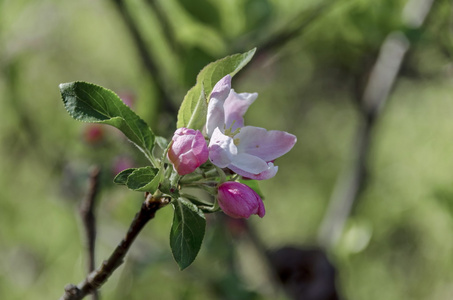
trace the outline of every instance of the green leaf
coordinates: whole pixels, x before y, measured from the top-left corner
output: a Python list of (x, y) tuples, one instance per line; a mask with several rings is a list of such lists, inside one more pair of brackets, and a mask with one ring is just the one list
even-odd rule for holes
[(185, 193), (182, 196), (186, 199), (193, 203), (194, 204), (198, 206), (205, 206), (210, 207), (214, 205), (215, 204), (199, 197)]
[(184, 127), (190, 128), (197, 129), (201, 130), (205, 124), (206, 123), (207, 115), (207, 99), (206, 95), (204, 91), (204, 86), (202, 83), (201, 88), (201, 90), (198, 101), (197, 101), (189, 119), (186, 126)]
[(252, 58), (257, 48), (251, 50), (242, 54), (235, 54), (216, 61), (209, 64), (201, 70), (197, 77), (197, 80), (195, 86), (191, 88), (185, 96), (178, 113), (177, 129), (183, 127), (201, 130), (206, 121), (207, 109), (207, 100), (215, 84), (222, 78), (228, 74), (233, 76), (243, 68)]
[(130, 141), (132, 141), (152, 162), (153, 160), (151, 153), (154, 143), (154, 135), (149, 126), (126, 105), (121, 100), (114, 92), (105, 88), (90, 83), (82, 82), (72, 82), (70, 83), (64, 83), (59, 85), (60, 90), (65, 107), (69, 113), (74, 119), (87, 122), (107, 124), (115, 127), (122, 131)]
[(172, 203), (175, 211), (170, 236), (170, 244), (174, 258), (181, 270), (182, 270), (189, 266), (195, 259), (200, 249), (205, 233), (206, 221), (203, 213), (196, 205), (184, 199), (180, 198)]
[(117, 174), (114, 179), (113, 182), (117, 184), (126, 185), (128, 177), (136, 170), (138, 169), (134, 168), (129, 168), (127, 169), (126, 169)]
[(153, 193), (156, 191), (163, 176), (163, 171), (155, 168), (149, 167), (141, 167), (143, 168), (138, 168), (133, 171), (127, 178), (126, 184), (128, 188), (137, 191), (145, 191)]

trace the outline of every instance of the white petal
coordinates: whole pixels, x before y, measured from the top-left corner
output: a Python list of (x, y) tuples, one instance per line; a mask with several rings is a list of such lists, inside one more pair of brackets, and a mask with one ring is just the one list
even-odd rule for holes
[(223, 129), (225, 123), (225, 119), (224, 104), (230, 92), (231, 88), (231, 75), (227, 75), (220, 80), (220, 81), (216, 83), (210, 95), (210, 99), (208, 105), (207, 115), (206, 130), (208, 137), (210, 137), (216, 127)]
[(264, 180), (269, 179), (275, 176), (278, 170), (278, 166), (274, 166), (273, 163), (268, 163), (268, 168), (264, 171), (258, 174), (256, 174), (250, 173), (235, 167), (231, 165), (229, 167), (232, 171), (244, 177), (244, 178), (248, 178), (256, 180)]
[(208, 137), (211, 137), (212, 133), (213, 133), (214, 129), (219, 127), (223, 129), (225, 121), (224, 116), (223, 102), (218, 99), (214, 98), (211, 98), (211, 99), (208, 106), (207, 116), (206, 129), (206, 133)]
[(250, 126), (246, 126), (240, 129), (242, 130), (234, 137), (240, 140), (238, 151), (241, 153), (247, 153), (258, 157), (267, 162), (272, 161), (288, 152), (293, 147), (297, 140), (295, 136), (286, 132), (273, 130), (269, 131), (263, 128)]
[(236, 129), (244, 126), (244, 121), (243, 117), (246, 112), (248, 108), (256, 99), (258, 95), (257, 93), (242, 93), (238, 94), (232, 89), (225, 101), (224, 107), (225, 115), (225, 120), (226, 128), (232, 127), (233, 133)]
[(248, 154), (244, 153), (240, 153), (232, 157), (232, 160), (231, 165), (244, 171), (250, 173), (254, 174), (258, 174), (268, 169), (268, 165), (266, 161), (263, 160), (258, 157)]
[(212, 163), (217, 166), (221, 168), (225, 168), (232, 162), (233, 158), (237, 153), (237, 148), (232, 138), (223, 134), (217, 127), (213, 133), (208, 147), (209, 151), (209, 158)]

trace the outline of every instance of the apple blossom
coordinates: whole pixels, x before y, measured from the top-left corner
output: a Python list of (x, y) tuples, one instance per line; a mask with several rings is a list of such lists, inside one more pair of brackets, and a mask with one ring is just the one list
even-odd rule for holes
[(208, 160), (208, 149), (204, 137), (200, 131), (192, 129), (180, 128), (176, 130), (172, 139), (172, 143), (168, 152), (168, 157), (179, 175), (185, 175), (191, 173), (201, 165)]
[(246, 185), (238, 182), (230, 182), (221, 183), (218, 189), (218, 193), (217, 197), (218, 203), (223, 212), (233, 218), (247, 218), (256, 213), (261, 219), (265, 214), (265, 208), (261, 198), (259, 196), (255, 191)]
[(274, 160), (288, 152), (293, 147), (297, 140), (295, 136), (286, 132), (273, 130), (269, 131), (263, 128), (248, 126), (244, 126), (244, 121), (243, 117), (250, 105), (254, 102), (257, 97), (257, 93), (236, 93), (231, 87), (231, 76), (227, 75), (220, 80), (214, 87), (211, 93), (208, 109), (206, 128), (206, 134), (210, 137), (209, 150), (209, 158), (213, 164), (221, 168), (227, 168), (240, 175), (247, 178), (259, 180), (269, 179), (277, 173), (278, 167), (273, 164)]

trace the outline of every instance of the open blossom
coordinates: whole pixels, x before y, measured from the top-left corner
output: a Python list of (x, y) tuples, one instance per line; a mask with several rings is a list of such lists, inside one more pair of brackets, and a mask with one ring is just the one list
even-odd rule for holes
[(262, 200), (256, 192), (245, 184), (234, 182), (225, 182), (219, 186), (217, 199), (220, 207), (226, 214), (234, 218), (247, 218), (256, 213), (261, 219), (265, 214), (265, 209)]
[(249, 106), (257, 99), (257, 93), (236, 93), (231, 87), (231, 76), (227, 75), (218, 82), (214, 87), (211, 93), (208, 109), (206, 132), (210, 138), (209, 149), (209, 158), (213, 164), (221, 168), (227, 168), (240, 175), (247, 178), (259, 180), (269, 179), (277, 173), (278, 167), (272, 163), (275, 159), (285, 154), (293, 147), (297, 140), (295, 136), (286, 132), (273, 130), (269, 131), (263, 128), (248, 126), (244, 126), (244, 121), (243, 117)]
[(185, 175), (191, 173), (201, 165), (208, 160), (208, 148), (205, 139), (200, 131), (186, 128), (178, 128), (176, 131), (172, 139), (172, 143), (168, 152), (168, 157), (179, 175)]

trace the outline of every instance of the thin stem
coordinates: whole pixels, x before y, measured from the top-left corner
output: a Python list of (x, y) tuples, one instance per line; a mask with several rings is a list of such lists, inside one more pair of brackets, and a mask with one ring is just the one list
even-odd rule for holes
[(158, 168), (162, 165), (155, 159), (153, 155), (149, 150), (145, 150), (145, 155), (147, 158), (151, 163), (153, 167)]
[(108, 259), (103, 262), (99, 268), (89, 274), (82, 282), (77, 285), (70, 284), (65, 287), (65, 293), (61, 296), (60, 300), (77, 300), (82, 299), (87, 295), (99, 289), (108, 279), (112, 274), (123, 262), (124, 258), (135, 239), (147, 223), (150, 220), (154, 218), (156, 211), (165, 206), (171, 201), (167, 198), (162, 198), (156, 199), (150, 194), (146, 194), (146, 198), (142, 205), (140, 210), (136, 215), (131, 224), (128, 231), (125, 236), (112, 253)]
[(173, 173), (170, 176), (170, 183), (172, 187), (176, 186), (178, 183), (181, 177), (178, 173), (171, 168)]
[(219, 176), (218, 170), (215, 168), (212, 169), (206, 172), (195, 174), (191, 174), (183, 176), (179, 182), (180, 184), (184, 185), (199, 181), (199, 180), (217, 177)]
[[(87, 250), (88, 266), (88, 273), (92, 272), (95, 268), (95, 251), (96, 229), (96, 220), (94, 210), (99, 188), (100, 168), (95, 166), (90, 173), (90, 182), (89, 191), (86, 198), (83, 201), (79, 210), (84, 227), (85, 231), (87, 244), (86, 246)], [(95, 300), (99, 299), (98, 291), (94, 291), (92, 295), (92, 299)]]

